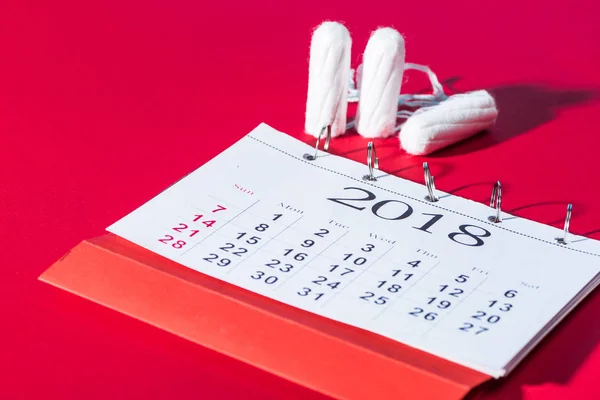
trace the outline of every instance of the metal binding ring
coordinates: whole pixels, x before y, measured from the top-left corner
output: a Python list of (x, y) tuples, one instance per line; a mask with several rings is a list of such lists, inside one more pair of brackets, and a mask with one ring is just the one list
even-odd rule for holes
[(490, 222), (498, 223), (502, 222), (501, 213), (502, 193), (501, 189), (501, 185), (498, 180), (494, 185), (491, 197), (490, 203), (490, 207), (495, 208), (496, 210), (496, 215), (488, 218)]
[(424, 174), (424, 178), (427, 189), (429, 194), (424, 198), (428, 201), (432, 202), (436, 202), (440, 199), (435, 195), (435, 190), (434, 177), (431, 175), (429, 167), (427, 162), (423, 163)]
[(322, 136), (325, 131), (327, 132), (326, 136), (326, 140), (323, 149), (323, 151), (327, 152), (328, 150), (331, 138), (331, 125), (327, 125), (322, 128), (317, 138), (315, 148), (315, 152), (314, 156), (308, 153), (304, 154), (304, 159), (311, 161), (312, 161), (316, 160), (318, 156), (320, 140), (321, 140)]
[(556, 238), (557, 242), (561, 244), (568, 244), (567, 237), (568, 236), (571, 217), (572, 211), (572, 204), (568, 204), (567, 208), (567, 212), (565, 220), (564, 229), (564, 234), (562, 238)]
[(365, 180), (371, 181), (375, 181), (378, 179), (374, 175), (374, 169), (379, 169), (379, 163), (374, 143), (373, 141), (368, 142), (367, 155), (367, 163), (369, 170), (369, 174), (362, 177)]

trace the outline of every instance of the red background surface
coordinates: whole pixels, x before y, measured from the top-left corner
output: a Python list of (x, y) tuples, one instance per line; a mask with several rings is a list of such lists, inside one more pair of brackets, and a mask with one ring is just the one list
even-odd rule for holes
[[(481, 202), (488, 202), (492, 183), (498, 179), (503, 183), (505, 211), (561, 227), (567, 202), (574, 203), (572, 231), (600, 239), (599, 171), (597, 161), (600, 142), (597, 123), (600, 112), (600, 28), (597, 1), (570, 1), (554, 5), (540, 0), (425, 2), (262, 1), (228, 2), (107, 0), (102, 2), (5, 0), (0, 5), (0, 267), (0, 398), (35, 398), (195, 398), (239, 397), (268, 399), (323, 398), (318, 394), (35, 280), (43, 270), (81, 240), (104, 233), (104, 228), (236, 141), (262, 121), (302, 139), (303, 111), (306, 95), (308, 50), (311, 29), (324, 19), (344, 20), (353, 37), (353, 68), (358, 65), (370, 31), (381, 25), (393, 26), (406, 36), (407, 61), (431, 65), (450, 92), (486, 88), (495, 94), (501, 114), (493, 131), (428, 158), (438, 187)], [(595, 292), (512, 375), (485, 395), (486, 399), (594, 398), (600, 395), (600, 319), (600, 293)], [(403, 155), (394, 138), (377, 143), (382, 169), (421, 183), (423, 159)], [(367, 140), (352, 135), (333, 142), (333, 151), (363, 161)], [(410, 73), (404, 86), (406, 92), (426, 88), (424, 77)], [(577, 265), (565, 265), (565, 274)]]

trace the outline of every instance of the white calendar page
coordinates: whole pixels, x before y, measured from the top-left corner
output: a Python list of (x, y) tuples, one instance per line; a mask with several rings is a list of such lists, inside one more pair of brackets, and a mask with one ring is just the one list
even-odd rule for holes
[(426, 187), (376, 170), (377, 182), (363, 181), (368, 166), (323, 152), (314, 162), (302, 158), (305, 153), (313, 154), (315, 149), (263, 124), (221, 154), (108, 228), (109, 231), (192, 269), (290, 305), (376, 333), (496, 377), (504, 376), (563, 314), (596, 285), (600, 264), (600, 242), (574, 236), (568, 245), (560, 245), (554, 240), (563, 233), (557, 229), (504, 214), (504, 221), (498, 224), (487, 221), (493, 210), (480, 204), (441, 192), (438, 203), (425, 201)]

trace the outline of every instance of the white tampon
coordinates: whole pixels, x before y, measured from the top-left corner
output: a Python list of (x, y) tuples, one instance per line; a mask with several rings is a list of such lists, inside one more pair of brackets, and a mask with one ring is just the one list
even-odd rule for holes
[(419, 109), (409, 117), (401, 127), (399, 139), (401, 146), (407, 153), (415, 155), (425, 155), (463, 140), (491, 127), (495, 123), (498, 113), (494, 99), (485, 89), (468, 93), (452, 95), (447, 99), (436, 105)]
[(348, 86), (350, 70), (351, 39), (348, 30), (340, 23), (327, 21), (323, 23), (314, 31), (311, 42), (309, 68), (308, 90), (306, 107), (305, 132), (317, 137), (324, 126), (331, 125), (331, 131), (332, 137), (338, 136), (344, 133), (346, 128), (346, 121)]
[(396, 117), (398, 106), (398, 97), (400, 92), (404, 70), (405, 52), (404, 40), (398, 31), (392, 28), (379, 28), (371, 35), (363, 55), (362, 70), (360, 76), (360, 95), (357, 116), (357, 130), (360, 135), (369, 138), (383, 138), (393, 135), (396, 122)]

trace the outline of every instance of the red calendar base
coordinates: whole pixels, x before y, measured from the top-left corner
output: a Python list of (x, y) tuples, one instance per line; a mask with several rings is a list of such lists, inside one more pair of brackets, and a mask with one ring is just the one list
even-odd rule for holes
[(460, 399), (491, 377), (369, 332), (327, 319), (272, 300), (189, 269), (110, 233), (79, 244), (40, 276), (41, 280), (121, 312), (192, 341), (335, 398), (354, 399), (376, 398), (381, 399)]

